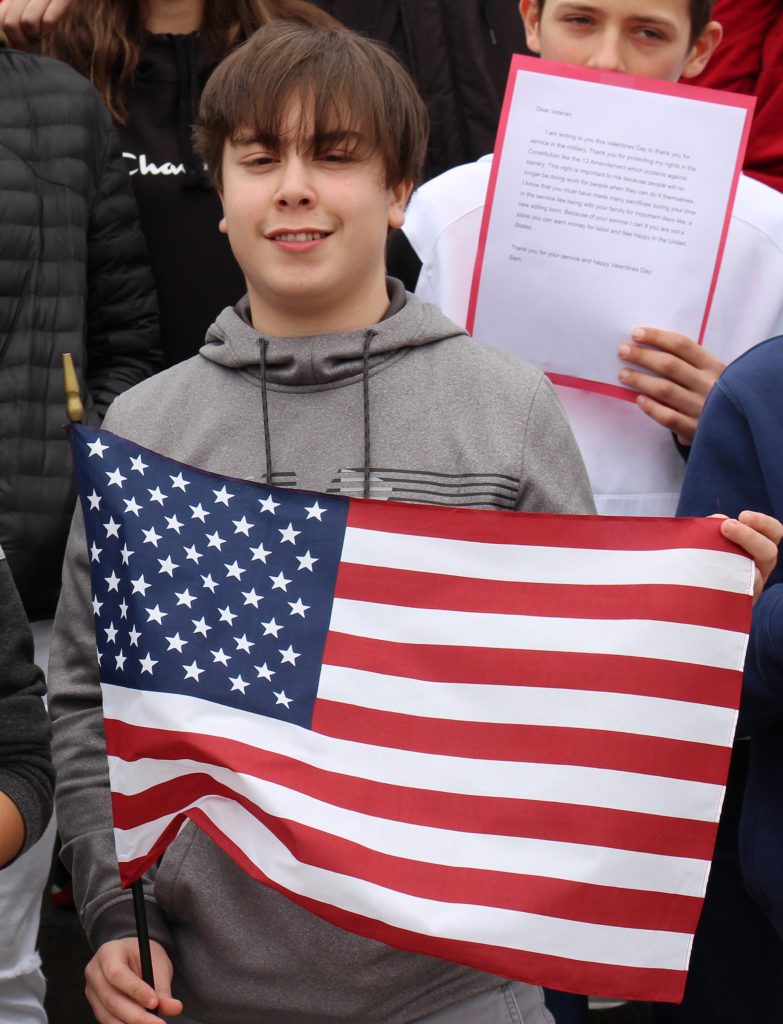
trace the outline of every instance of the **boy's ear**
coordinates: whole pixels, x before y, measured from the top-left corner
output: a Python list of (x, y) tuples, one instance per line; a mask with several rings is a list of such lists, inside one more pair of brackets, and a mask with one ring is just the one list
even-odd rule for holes
[[(218, 225), (218, 229), (220, 233), (227, 234), (227, 225), (225, 215), (223, 215), (220, 220)], [(218, 195), (222, 208), (223, 206), (223, 195), (222, 191), (218, 191)]]
[(687, 57), (685, 66), (682, 72), (682, 77), (687, 78), (694, 77), (702, 72), (707, 65), (714, 51), (719, 44), (723, 36), (722, 26), (716, 21), (711, 21), (705, 27), (693, 45)]
[(541, 48), (539, 27), (540, 23), (540, 10), (538, 0), (520, 0), (519, 7), (520, 14), (524, 23), (527, 46), (533, 53), (540, 54)]
[(413, 189), (413, 183), (410, 181), (403, 181), (391, 189), (389, 206), (388, 225), (391, 228), (400, 228), (404, 224), (405, 218), (405, 211)]

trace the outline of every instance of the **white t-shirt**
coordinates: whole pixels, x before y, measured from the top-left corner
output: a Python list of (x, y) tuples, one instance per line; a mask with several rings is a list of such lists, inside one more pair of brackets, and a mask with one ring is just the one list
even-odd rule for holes
[[(568, 416), (589, 474), (599, 513), (625, 515), (674, 515), (686, 466), (669, 433), (632, 403), (579, 389), (558, 387), (558, 394)], [(743, 175), (740, 179), (722, 264), (704, 339), (704, 346), (726, 363), (766, 338), (783, 334), (783, 194)], [(435, 303), (456, 323), (465, 325), (472, 277), (492, 159), (489, 155), (474, 163), (457, 167), (424, 184), (414, 195), (407, 212), (404, 231), (422, 264), (416, 294), (424, 301)]]

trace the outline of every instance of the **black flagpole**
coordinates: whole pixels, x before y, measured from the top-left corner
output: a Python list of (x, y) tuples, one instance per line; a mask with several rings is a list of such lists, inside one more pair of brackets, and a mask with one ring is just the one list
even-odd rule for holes
[(154, 980), (145, 903), (143, 892), (143, 882), (139, 879), (131, 885), (133, 900), (134, 912), (138, 941), (142, 975), (143, 980), (154, 989)]
[[(143, 980), (154, 989), (154, 981), (146, 909), (141, 879), (131, 885), (142, 975)], [(69, 421), (73, 423), (82, 423), (84, 412), (80, 397), (80, 389), (72, 358), (70, 353), (64, 353), (62, 357), (63, 362), (64, 386), (66, 397), (66, 410)]]

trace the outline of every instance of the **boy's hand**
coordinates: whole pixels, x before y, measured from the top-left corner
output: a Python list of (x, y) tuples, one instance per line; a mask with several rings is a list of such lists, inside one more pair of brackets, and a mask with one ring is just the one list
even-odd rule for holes
[(35, 43), (47, 34), (71, 4), (72, 0), (1, 0), (0, 5), (0, 31), (4, 31), (11, 46), (25, 48)]
[(138, 943), (134, 937), (106, 942), (101, 945), (85, 969), (86, 995), (99, 1024), (164, 1024), (156, 1012), (167, 1018), (182, 1013), (182, 1003), (171, 996), (172, 965), (163, 947), (155, 941), (150, 942), (154, 977), (157, 988), (152, 988), (142, 980)]
[(638, 328), (631, 334), (634, 341), (642, 343), (637, 345), (624, 344), (618, 350), (621, 357), (649, 372), (625, 368), (618, 374), (622, 383), (640, 392), (637, 403), (646, 414), (676, 435), (681, 444), (688, 446), (692, 443), (704, 403), (713, 385), (726, 366), (703, 347), (683, 335), (651, 328)]
[(742, 511), (737, 520), (718, 515), (710, 517), (723, 519), (721, 526), (722, 535), (746, 551), (754, 560), (756, 568), (753, 601), (754, 605), (760, 595), (769, 576), (776, 567), (778, 556), (778, 546), (783, 538), (783, 523), (772, 517), (764, 514), (750, 511)]

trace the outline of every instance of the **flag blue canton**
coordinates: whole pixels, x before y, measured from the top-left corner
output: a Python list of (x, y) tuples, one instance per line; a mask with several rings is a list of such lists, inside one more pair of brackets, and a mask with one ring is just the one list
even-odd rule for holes
[(274, 488), (204, 472), (167, 459), (108, 432), (86, 427), (71, 427), (70, 434), (86, 529), (101, 682), (135, 688), (185, 694), (310, 727), (349, 505), (345, 498)]

